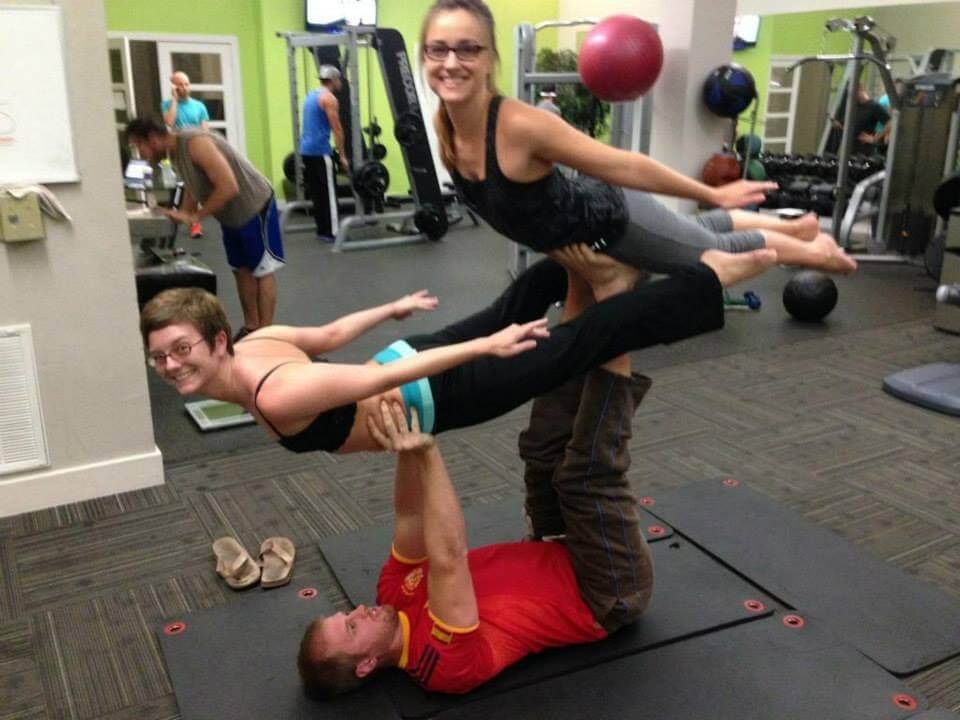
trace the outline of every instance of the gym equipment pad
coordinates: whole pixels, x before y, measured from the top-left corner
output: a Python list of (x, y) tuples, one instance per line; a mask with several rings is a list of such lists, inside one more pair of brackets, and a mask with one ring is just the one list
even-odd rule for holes
[(266, 718), (283, 718), (287, 720), (398, 720), (384, 692), (374, 685), (333, 700), (312, 701), (303, 692), (296, 665), (299, 643), (307, 626), (316, 616), (333, 612), (332, 606), (315, 592), (316, 586), (307, 582), (296, 582), (287, 587), (265, 591), (257, 587), (225, 606), (203, 610), (170, 619), (157, 632), (183, 720), (262, 720)]
[(869, 555), (827, 529), (811, 523), (733, 479), (707, 481), (673, 489), (646, 500), (648, 510), (670, 524), (680, 533), (791, 608), (819, 617), (832, 632), (893, 673), (904, 676), (960, 653), (960, 603), (920, 580)]
[(886, 377), (883, 382), (883, 389), (890, 394), (903, 400), (926, 408), (951, 415), (960, 416), (960, 364), (955, 364), (939, 362), (920, 366), (894, 373)]

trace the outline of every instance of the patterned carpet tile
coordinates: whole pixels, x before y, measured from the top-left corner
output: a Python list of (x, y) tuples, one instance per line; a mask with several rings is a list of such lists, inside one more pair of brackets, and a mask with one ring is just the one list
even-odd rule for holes
[(960, 658), (955, 658), (910, 677), (908, 681), (910, 685), (924, 694), (932, 707), (951, 709), (956, 712), (960, 712)]
[(172, 694), (152, 699), (144, 703), (121, 709), (109, 714), (100, 716), (97, 720), (180, 720), (180, 715), (175, 696)]
[(15, 619), (21, 616), (23, 612), (23, 600), (20, 585), (19, 573), (13, 541), (0, 539), (0, 623)]
[(0, 624), (0, 720), (18, 720), (47, 718), (46, 705), (40, 669), (34, 654), (33, 637), (29, 620), (23, 619), (17, 621)]
[(162, 506), (177, 501), (175, 489), (169, 483), (143, 489), (50, 508), (38, 511), (0, 519), (0, 539), (7, 537), (18, 537), (76, 525), (82, 525), (144, 509)]
[(628, 475), (637, 487), (647, 490), (659, 487), (673, 487), (713, 477), (734, 477), (753, 486), (775, 498), (791, 496), (822, 484), (824, 480), (801, 465), (783, 462), (764, 454), (754, 453), (743, 449), (729, 439), (729, 432), (722, 435), (702, 433), (655, 445), (635, 447), (631, 442), (632, 467)]
[(879, 391), (857, 403), (830, 409), (829, 416), (850, 424), (892, 431), (901, 435), (904, 442), (922, 451), (939, 455), (956, 453), (960, 448), (960, 423), (956, 418), (904, 402), (883, 392)]
[(912, 449), (913, 440), (885, 428), (871, 428), (850, 424), (841, 424), (815, 437), (805, 437), (792, 444), (769, 451), (768, 457), (780, 462), (794, 464), (818, 473), (850, 471), (859, 466), (879, 461), (894, 463)]
[(138, 584), (176, 573), (209, 554), (209, 538), (191, 512), (183, 504), (173, 504), (110, 518), (87, 526), (73, 526), (16, 539), (12, 543), (24, 612), (34, 612), (62, 604), (68, 601), (92, 597), (102, 592)]
[(960, 534), (960, 475), (950, 470), (917, 463), (908, 455), (895, 464), (880, 462), (836, 475), (844, 482), (870, 493), (877, 498), (917, 515), (931, 520), (947, 531)]

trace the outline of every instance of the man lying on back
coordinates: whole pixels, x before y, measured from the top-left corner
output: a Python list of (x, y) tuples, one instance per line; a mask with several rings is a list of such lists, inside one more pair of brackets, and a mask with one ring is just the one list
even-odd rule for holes
[(629, 359), (622, 356), (587, 374), (567, 451), (552, 478), (566, 528), (565, 542), (520, 542), (496, 544), (468, 551), (464, 518), (455, 490), (433, 437), (420, 432), (415, 419), (409, 430), (400, 407), (381, 407), (387, 435), (370, 428), (384, 447), (397, 453), (393, 548), (378, 580), (378, 604), (319, 618), (309, 625), (301, 644), (298, 666), (308, 694), (325, 698), (353, 689), (380, 668), (398, 666), (428, 691), (466, 693), (527, 655), (547, 648), (596, 641), (634, 621), (647, 606), (652, 588), (652, 560), (639, 526), (638, 511), (625, 474), (630, 462), (627, 446), (633, 412), (649, 382), (631, 377)]

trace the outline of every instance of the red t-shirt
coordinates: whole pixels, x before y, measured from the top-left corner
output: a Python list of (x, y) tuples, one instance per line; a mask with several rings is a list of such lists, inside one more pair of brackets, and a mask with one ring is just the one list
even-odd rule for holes
[(378, 585), (378, 604), (391, 604), (397, 609), (404, 635), (404, 646), (399, 666), (427, 690), (462, 694), (485, 682), (525, 656), (549, 647), (570, 645), (603, 639), (606, 635), (580, 596), (577, 581), (566, 548), (557, 543), (537, 542), (520, 542), (493, 545), (471, 550), (468, 558), (478, 604), (479, 622), (472, 628), (452, 627), (433, 615), (427, 607), (427, 562), (407, 560), (393, 553), (382, 569)]

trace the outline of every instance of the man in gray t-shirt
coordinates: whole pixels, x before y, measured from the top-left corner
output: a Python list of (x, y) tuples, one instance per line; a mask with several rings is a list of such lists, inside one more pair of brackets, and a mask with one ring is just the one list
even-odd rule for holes
[(220, 223), (227, 258), (235, 276), (243, 314), (243, 324), (235, 340), (256, 329), (273, 323), (277, 294), (274, 272), (285, 264), (276, 203), (270, 182), (218, 134), (200, 130), (171, 131), (162, 123), (152, 119), (134, 119), (126, 127), (128, 142), (138, 150), (141, 158), (155, 164), (168, 156), (186, 190), (181, 208), (163, 211), (173, 220), (190, 226), (210, 215)]

